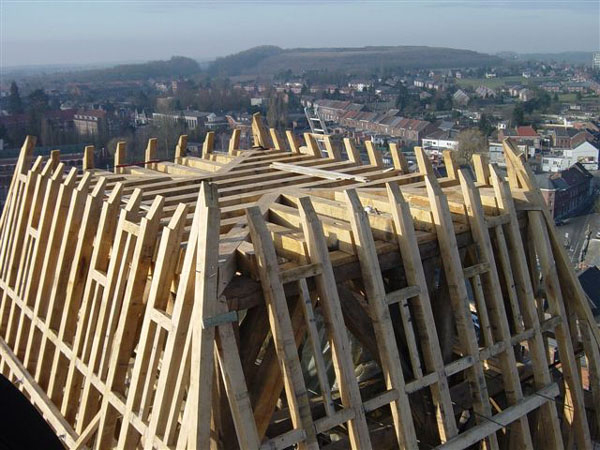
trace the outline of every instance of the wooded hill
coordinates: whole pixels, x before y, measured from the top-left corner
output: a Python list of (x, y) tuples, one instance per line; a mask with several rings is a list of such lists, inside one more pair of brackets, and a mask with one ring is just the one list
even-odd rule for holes
[(503, 61), (499, 57), (468, 50), (420, 46), (386, 46), (351, 48), (308, 48), (284, 49), (274, 46), (260, 46), (218, 59), (208, 68), (211, 73), (231, 76), (240, 75), (271, 75), (290, 70), (295, 73), (317, 70), (324, 70), (359, 74), (377, 69), (400, 68), (448, 68), (473, 67), (499, 64)]

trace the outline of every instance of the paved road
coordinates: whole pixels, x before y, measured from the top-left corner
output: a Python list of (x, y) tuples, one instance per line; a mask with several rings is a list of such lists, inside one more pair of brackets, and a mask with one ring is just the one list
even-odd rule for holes
[[(600, 230), (600, 214), (596, 213), (589, 214), (578, 216), (570, 219), (567, 224), (558, 227), (559, 234), (569, 243), (568, 252), (574, 265), (576, 265), (580, 260), (582, 249), (586, 242), (586, 232), (589, 226), (593, 238)], [(595, 249), (596, 245), (589, 245)], [(592, 257), (595, 255), (591, 254), (588, 257)], [(588, 248), (588, 254), (591, 251)], [(566, 238), (566, 234), (568, 234), (568, 238)], [(588, 259), (586, 255), (586, 263)]]

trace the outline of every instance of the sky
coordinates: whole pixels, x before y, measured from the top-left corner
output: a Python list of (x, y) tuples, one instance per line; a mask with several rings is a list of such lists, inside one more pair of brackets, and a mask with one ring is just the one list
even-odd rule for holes
[(307, 47), (359, 47), (369, 45), (424, 45), (467, 49), (490, 53), (502, 51), (515, 51), (520, 53), (576, 51), (600, 51), (600, 0), (573, 0), (563, 1), (541, 0), (325, 0), (210, 0), (163, 1), (158, 0), (0, 0), (0, 66), (4, 68), (27, 65), (67, 65), (130, 62), (164, 59), (177, 55), (206, 60), (240, 51), (258, 45), (277, 45), (284, 48)]

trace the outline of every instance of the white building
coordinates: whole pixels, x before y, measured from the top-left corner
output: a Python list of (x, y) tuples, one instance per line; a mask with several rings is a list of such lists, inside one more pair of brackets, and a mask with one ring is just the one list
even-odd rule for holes
[(489, 157), (490, 163), (496, 164), (501, 167), (505, 167), (506, 163), (504, 158), (503, 147), (502, 143), (491, 142), (488, 147), (489, 151)]
[(452, 129), (439, 129), (422, 138), (422, 148), (429, 151), (442, 151), (446, 149), (457, 150), (458, 148), (457, 131)]
[(600, 69), (600, 52), (596, 52), (593, 56), (593, 68), (596, 69)]
[(554, 154), (542, 157), (542, 170), (545, 172), (558, 172), (566, 169), (578, 162), (582, 164), (587, 170), (598, 171), (598, 162), (599, 150), (595, 146), (588, 142), (585, 142), (573, 149), (564, 149), (558, 151)]
[(167, 120), (175, 122), (179, 120), (185, 121), (188, 129), (192, 130), (196, 129), (200, 125), (204, 125), (206, 118), (212, 113), (192, 110), (186, 110), (182, 111), (169, 113), (153, 113), (152, 118), (154, 120)]

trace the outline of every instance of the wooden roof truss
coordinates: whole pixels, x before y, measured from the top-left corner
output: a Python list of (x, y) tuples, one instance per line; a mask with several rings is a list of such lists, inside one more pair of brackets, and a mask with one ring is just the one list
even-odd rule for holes
[[(285, 140), (253, 117), (254, 148), (239, 149), (239, 130), (233, 132), (227, 154), (213, 151), (214, 134), (208, 133), (201, 157), (185, 156), (186, 136), (180, 138), (173, 163), (156, 160), (157, 140), (150, 139), (143, 165), (127, 165), (125, 143), (117, 144), (114, 173), (93, 168), (93, 148), (86, 148), (83, 172), (65, 172), (58, 153), (31, 161), (35, 138), (26, 138), (0, 223), (0, 372), (17, 384), (70, 448), (176, 448), (313, 449), (426, 448), (463, 449), (475, 444), (485, 448), (590, 448), (600, 425), (594, 406), (600, 405), (600, 332), (532, 176), (515, 147), (506, 140), (507, 180), (479, 154), (473, 158), (473, 171), (458, 168), (449, 151), (445, 155), (448, 177), (436, 179), (425, 153), (417, 147), (418, 170), (411, 174), (402, 153), (392, 145), (393, 167), (387, 169), (375, 148), (368, 144), (369, 164), (363, 165), (353, 142), (345, 140), (343, 150), (325, 136), (323, 155), (313, 135), (306, 134), (304, 146), (288, 131)], [(583, 391), (581, 357), (586, 356), (591, 391)], [(559, 365), (550, 356), (550, 338), (558, 344)]]

